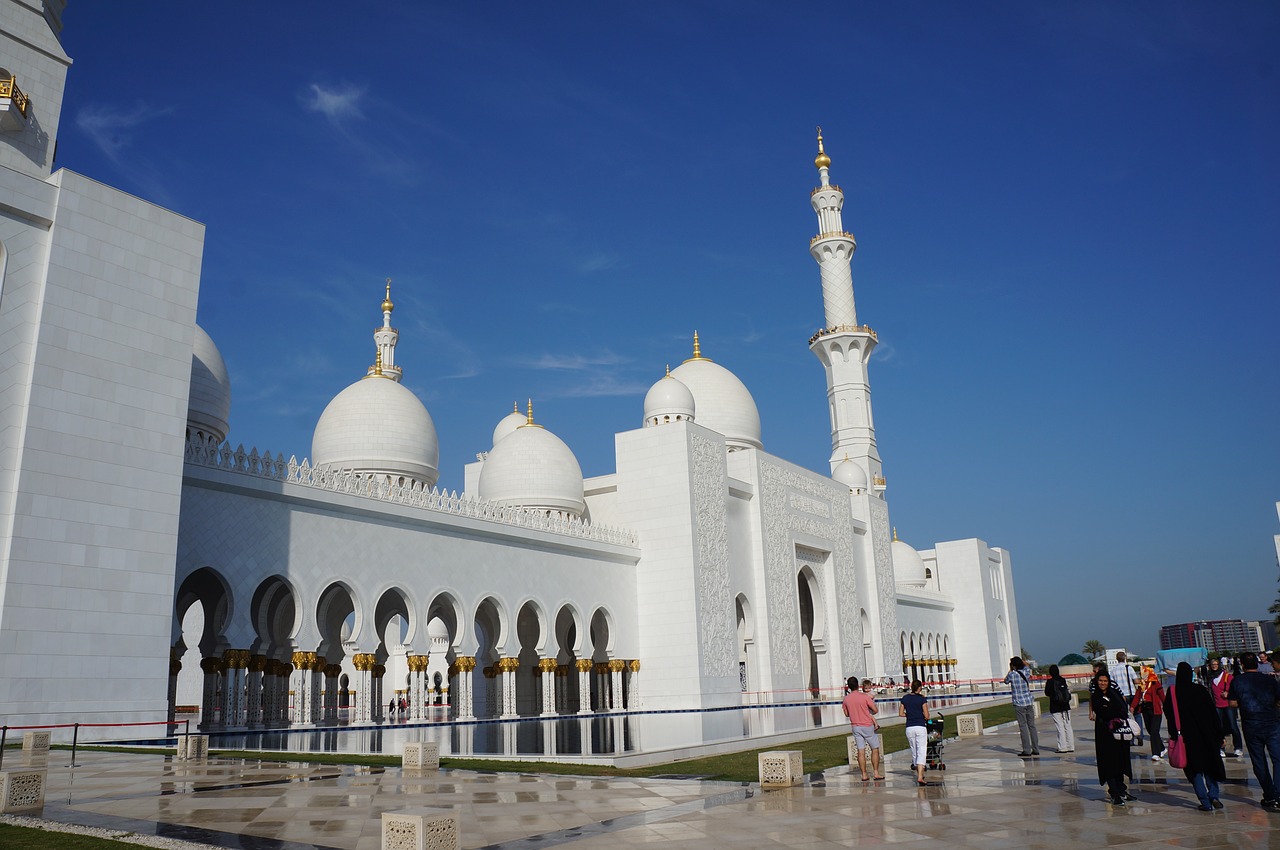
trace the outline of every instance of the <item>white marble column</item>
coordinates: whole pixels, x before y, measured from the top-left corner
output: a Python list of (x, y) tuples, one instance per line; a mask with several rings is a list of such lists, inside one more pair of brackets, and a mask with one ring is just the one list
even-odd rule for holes
[(376, 657), (369, 653), (358, 653), (353, 656), (353, 663), (356, 669), (355, 681), (353, 687), (355, 691), (355, 699), (350, 712), (350, 724), (367, 724), (371, 722), (373, 715), (372, 711), (373, 687), (372, 667), (376, 662)]
[(629, 670), (628, 696), (627, 703), (628, 710), (637, 710), (640, 706), (639, 683), (639, 674), (641, 665), (640, 660), (636, 659), (630, 661), (628, 666)]
[(266, 659), (263, 655), (251, 655), (248, 661), (245, 677), (245, 725), (252, 728), (261, 726), (263, 721), (263, 682)]
[(590, 659), (579, 659), (575, 664), (578, 672), (579, 682), (579, 714), (592, 714), (591, 681), (592, 672), (594, 664)]
[(552, 716), (556, 714), (556, 673), (557, 665), (554, 658), (545, 658), (540, 660), (538, 666), (539, 682), (541, 689), (541, 715), (546, 716)]
[(623, 709), (622, 690), (622, 674), (627, 662), (620, 659), (613, 659), (608, 662), (608, 666), (610, 681), (608, 711), (618, 711)]
[(473, 691), (476, 662), (475, 657), (459, 656), (455, 662), (456, 678), (458, 693), (458, 700), (457, 715), (459, 719), (469, 720), (474, 718), (474, 695)]
[(249, 660), (248, 650), (229, 649), (224, 652), (223, 659), (227, 666), (224, 677), (223, 708), (224, 724), (225, 728), (234, 728), (243, 726), (245, 722), (244, 711), (245, 707), (244, 692), (244, 672)]
[(519, 660), (515, 657), (499, 658), (497, 669), (501, 679), (501, 692), (502, 717), (507, 718), (518, 716), (516, 700), (516, 672), (519, 667)]

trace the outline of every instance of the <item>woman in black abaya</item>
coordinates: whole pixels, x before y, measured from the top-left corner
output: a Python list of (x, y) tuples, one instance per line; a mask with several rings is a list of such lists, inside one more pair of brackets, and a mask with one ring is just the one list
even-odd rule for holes
[(1112, 732), (1116, 722), (1127, 724), (1129, 713), (1126, 698), (1105, 672), (1100, 672), (1095, 678), (1090, 701), (1090, 718), (1095, 724), (1095, 745), (1099, 782), (1107, 786), (1111, 805), (1124, 806), (1126, 800), (1136, 800), (1127, 790), (1125, 778), (1132, 778), (1130, 751), (1131, 740), (1118, 740)]
[[(1189, 664), (1182, 662), (1177, 667), (1175, 685), (1170, 689), (1165, 716), (1169, 723), (1171, 739), (1182, 738), (1188, 759), (1184, 773), (1193, 786), (1199, 799), (1201, 811), (1210, 811), (1224, 807), (1219, 798), (1218, 781), (1225, 781), (1225, 770), (1220, 749), (1224, 733), (1210, 691), (1194, 682), (1193, 671)], [(1175, 699), (1177, 708), (1176, 721), (1172, 703)]]

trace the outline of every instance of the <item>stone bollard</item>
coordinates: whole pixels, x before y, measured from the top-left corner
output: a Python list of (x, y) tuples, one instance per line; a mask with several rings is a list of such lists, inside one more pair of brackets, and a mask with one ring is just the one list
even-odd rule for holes
[(398, 811), (382, 813), (382, 831), (381, 850), (460, 850), (461, 845), (457, 814), (454, 810), (438, 808), (413, 808)]
[(402, 769), (439, 769), (439, 742), (414, 742), (405, 744), (402, 756)]
[(22, 748), (24, 752), (33, 753), (47, 753), (50, 748), (51, 733), (47, 731), (28, 731), (23, 733), (23, 744)]
[(0, 771), (0, 814), (37, 811), (43, 808), (45, 792), (46, 770), (20, 770)]
[(963, 714), (957, 716), (957, 733), (960, 738), (977, 737), (983, 735), (983, 724), (981, 714)]
[(1072, 692), (1070, 698), (1070, 708), (1074, 709), (1079, 707), (1079, 696), (1076, 692)]
[(1033, 700), (1032, 707), (1033, 705), (1033, 719), (1039, 720), (1042, 716), (1042, 710), (1041, 705), (1039, 700)]
[(208, 735), (184, 735), (178, 737), (175, 759), (181, 761), (206, 759), (208, 755)]
[(803, 751), (793, 750), (778, 750), (759, 753), (758, 766), (760, 786), (764, 789), (789, 787), (800, 784), (803, 773)]
[(847, 738), (847, 745), (848, 763), (851, 767), (857, 764), (857, 759), (858, 747), (855, 735), (849, 735)]

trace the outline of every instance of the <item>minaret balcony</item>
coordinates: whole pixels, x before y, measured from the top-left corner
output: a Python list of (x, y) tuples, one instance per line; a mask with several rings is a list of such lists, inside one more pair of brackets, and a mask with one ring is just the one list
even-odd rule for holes
[(878, 336), (874, 330), (868, 325), (839, 325), (833, 327), (818, 330), (809, 340), (809, 345), (812, 346), (816, 341), (825, 336), (843, 333), (855, 333), (868, 335), (878, 343)]
[(17, 86), (16, 77), (0, 78), (0, 130), (7, 132), (20, 132), (26, 129), (30, 105), (29, 97)]
[(828, 184), (830, 185), (816, 187), (811, 192), (811, 197), (812, 197), (820, 192), (831, 191), (839, 192), (843, 194), (842, 190), (837, 184)]
[(810, 242), (811, 247), (820, 241), (829, 239), (838, 238), (846, 239), (852, 242), (856, 241), (854, 236), (850, 233), (842, 231), (834, 231), (820, 234), (813, 237)]

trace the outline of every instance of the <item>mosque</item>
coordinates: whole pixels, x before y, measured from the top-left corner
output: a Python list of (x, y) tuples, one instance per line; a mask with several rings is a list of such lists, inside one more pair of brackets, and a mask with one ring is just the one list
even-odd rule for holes
[(720, 707), (837, 692), (846, 676), (947, 679), (1001, 677), (1020, 641), (1009, 553), (976, 539), (949, 541), (918, 551), (893, 534), (873, 422), (868, 366), (878, 335), (856, 316), (850, 265), (855, 249), (820, 132), (812, 204), (818, 224), (808, 252), (817, 263), (825, 316), (808, 344), (825, 373), (832, 439), (829, 469), (807, 470), (765, 450), (760, 413), (746, 385), (693, 336), (691, 355), (636, 401), (636, 428), (616, 435), (614, 472), (585, 479), (574, 454), (527, 403), (453, 451), (474, 453), (460, 493), (437, 488), (440, 449), (432, 419), (422, 401), (402, 384), (391, 284), (385, 286), (369, 362), (351, 364), (352, 383), (337, 393), (317, 420), (311, 445), (289, 457), (231, 445), (232, 389), (222, 356), (195, 316), (205, 229), (199, 223), (52, 164), (68, 58), (59, 41), (64, 0), (5, 0), (0, 23), (8, 38), (0, 75), (0, 689), (0, 716), (7, 725), (151, 721), (192, 705), (205, 729), (299, 728), (379, 722), (391, 701), (405, 699), (410, 717), (484, 718)]

